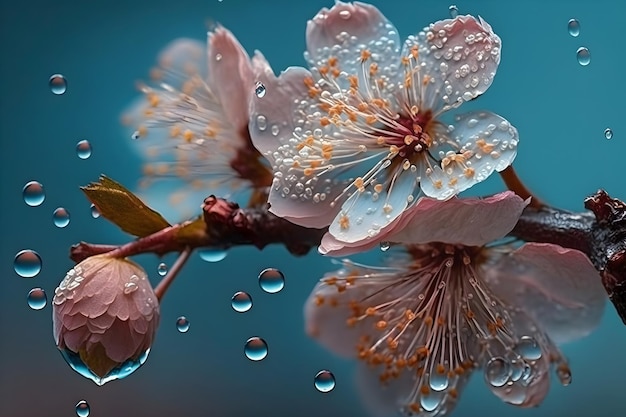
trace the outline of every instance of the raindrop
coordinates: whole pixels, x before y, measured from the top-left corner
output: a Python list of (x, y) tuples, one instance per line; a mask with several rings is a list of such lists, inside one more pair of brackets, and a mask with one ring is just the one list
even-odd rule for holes
[(508, 362), (500, 357), (496, 357), (490, 359), (486, 366), (484, 373), (486, 381), (494, 387), (501, 387), (505, 385), (509, 379), (511, 374), (511, 370)]
[(177, 319), (176, 324), (177, 330), (181, 333), (185, 333), (189, 330), (190, 326), (190, 322), (187, 320), (185, 316), (181, 316)]
[(26, 204), (32, 207), (38, 206), (42, 204), (45, 199), (45, 193), (42, 184), (36, 181), (30, 181), (24, 186), (22, 194), (23, 194), (23, 198)]
[(202, 260), (209, 262), (218, 262), (224, 259), (227, 255), (227, 251), (222, 249), (203, 249), (199, 250), (199, 254)]
[(231, 305), (234, 310), (241, 313), (249, 311), (253, 305), (251, 296), (247, 292), (239, 291), (234, 294), (231, 300)]
[(577, 51), (577, 59), (580, 65), (585, 66), (587, 66), (590, 62), (591, 57), (590, 54), (589, 50), (585, 47), (580, 47)]
[(264, 340), (259, 337), (252, 337), (247, 340), (244, 348), (244, 352), (246, 355), (246, 357), (252, 361), (260, 361), (264, 359), (267, 355), (267, 344)]
[(50, 77), (49, 82), (49, 86), (52, 92), (57, 95), (61, 95), (65, 93), (67, 88), (67, 82), (63, 75), (59, 74), (55, 74)]
[(449, 383), (448, 376), (446, 372), (438, 372), (436, 371), (429, 375), (429, 382), (430, 388), (434, 391), (442, 391), (448, 388)]
[(34, 250), (27, 249), (21, 251), (16, 254), (14, 261), (14, 269), (16, 273), (22, 277), (26, 278), (30, 278), (34, 277), (40, 273), (42, 265), (42, 261), (40, 255)]
[(53, 221), (56, 227), (63, 228), (67, 226), (70, 222), (70, 215), (68, 211), (64, 208), (62, 207), (58, 207), (60, 208), (55, 209), (53, 213)]
[(315, 376), (314, 381), (314, 385), (317, 390), (323, 393), (327, 393), (331, 391), (335, 388), (336, 382), (333, 373), (327, 370), (320, 370)]
[(255, 93), (258, 98), (263, 98), (266, 94), (266, 88), (264, 84), (260, 82), (256, 82), (255, 87)]
[(380, 241), (380, 250), (384, 252), (388, 251), (390, 248), (390, 242), (386, 241), (382, 241), (381, 243)]
[(580, 31), (580, 24), (578, 20), (576, 19), (570, 19), (568, 22), (568, 31), (571, 36), (576, 37), (579, 35)]
[(515, 352), (519, 354), (523, 359), (530, 361), (534, 361), (540, 359), (542, 355), (541, 349), (539, 345), (535, 339), (529, 336), (522, 336), (517, 344), (515, 348)]
[(82, 140), (77, 143), (76, 147), (76, 151), (79, 158), (85, 160), (83, 159), (87, 159), (91, 156), (92, 150), (90, 143), (86, 140)]
[(258, 278), (260, 287), (267, 293), (276, 293), (282, 290), (285, 284), (284, 277), (283, 273), (277, 269), (273, 268), (267, 268), (260, 273)]
[(134, 360), (130, 359), (113, 369), (107, 374), (101, 377), (92, 372), (86, 364), (84, 363), (79, 354), (66, 348), (60, 351), (65, 360), (71, 368), (81, 375), (91, 380), (100, 386), (101, 386), (110, 381), (124, 378), (131, 374), (142, 365), (144, 364), (147, 359), (150, 349), (148, 349), (142, 353)]
[(100, 213), (96, 206), (93, 204), (91, 204), (90, 208), (92, 217), (95, 219), (100, 217)]
[(30, 308), (34, 310), (41, 310), (46, 306), (47, 302), (47, 297), (44, 290), (41, 288), (34, 288), (29, 291), (27, 298), (27, 301)]
[(450, 5), (449, 8), (449, 12), (452, 19), (453, 17), (453, 19), (457, 17), (459, 12), (458, 7), (455, 5)]
[(160, 263), (157, 268), (157, 271), (160, 276), (164, 276), (167, 274), (168, 270), (168, 268), (166, 264), (164, 263)]
[(611, 128), (606, 128), (604, 131), (604, 135), (607, 140), (608, 140), (612, 139), (613, 135), (613, 132)]
[(78, 417), (88, 417), (90, 413), (90, 409), (89, 404), (84, 400), (80, 400), (76, 405), (76, 413)]

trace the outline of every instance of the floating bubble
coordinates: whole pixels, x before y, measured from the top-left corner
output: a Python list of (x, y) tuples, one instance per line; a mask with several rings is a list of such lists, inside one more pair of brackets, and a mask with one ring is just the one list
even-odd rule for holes
[(50, 89), (53, 93), (57, 95), (61, 95), (65, 93), (67, 88), (67, 82), (64, 76), (60, 74), (55, 74), (50, 77), (49, 81), (49, 85)]
[(578, 20), (576, 19), (570, 19), (568, 22), (568, 31), (571, 36), (576, 37), (579, 35), (580, 31), (580, 24)]
[(91, 215), (94, 219), (99, 218), (101, 214), (100, 213), (96, 206), (93, 204), (92, 203), (90, 207)]
[(144, 364), (147, 359), (150, 349), (148, 349), (142, 353), (134, 360), (128, 360), (115, 368), (103, 377), (101, 377), (93, 373), (85, 364), (82, 360), (79, 354), (68, 349), (60, 350), (62, 356), (71, 368), (81, 375), (91, 380), (100, 386), (111, 381), (124, 378), (131, 374)]
[(253, 304), (251, 296), (247, 293), (242, 291), (239, 291), (234, 294), (231, 300), (231, 305), (234, 310), (241, 313), (249, 311), (252, 307)]
[(591, 57), (590, 54), (589, 50), (585, 47), (580, 47), (577, 51), (577, 59), (580, 65), (585, 66), (587, 66), (590, 62)]
[(613, 135), (613, 132), (611, 128), (606, 128), (604, 131), (604, 135), (607, 140), (608, 140), (612, 139)]
[(495, 387), (501, 387), (505, 385), (509, 379), (511, 375), (511, 371), (509, 363), (504, 359), (500, 357), (496, 357), (490, 359), (485, 368), (484, 374), (486, 382)]
[(41, 288), (34, 288), (29, 291), (27, 298), (27, 301), (30, 308), (34, 310), (41, 310), (46, 306), (47, 302), (47, 297), (44, 290)]
[(82, 140), (77, 143), (76, 147), (76, 151), (79, 158), (85, 160), (83, 159), (87, 159), (91, 156), (92, 150), (90, 143), (86, 140)]
[(207, 262), (218, 262), (224, 259), (228, 254), (226, 250), (220, 249), (203, 249), (199, 250), (200, 258)]
[(190, 326), (190, 322), (186, 318), (185, 316), (181, 316), (177, 319), (176, 324), (177, 330), (181, 333), (185, 333), (189, 330)]
[(459, 13), (458, 7), (455, 5), (450, 5), (449, 8), (449, 12), (452, 19), (453, 17), (453, 19), (457, 17)]
[(164, 263), (160, 263), (157, 268), (157, 271), (160, 276), (164, 276), (167, 274), (168, 270), (168, 268), (166, 264)]
[(277, 269), (273, 268), (267, 268), (260, 273), (258, 278), (260, 287), (267, 293), (276, 293), (282, 290), (285, 284), (284, 277), (283, 273)]
[(258, 337), (252, 337), (247, 340), (244, 348), (244, 352), (247, 358), (253, 361), (261, 361), (267, 356), (268, 352), (268, 347), (266, 343), (262, 338)]
[(62, 207), (58, 207), (60, 208), (55, 209), (53, 213), (53, 219), (54, 225), (60, 228), (63, 228), (67, 226), (70, 222), (70, 215), (68, 211), (64, 208)]
[(317, 390), (323, 393), (327, 393), (331, 391), (335, 388), (336, 382), (333, 373), (327, 370), (320, 370), (315, 376), (314, 381), (314, 385)]
[(515, 352), (519, 354), (522, 358), (529, 361), (533, 361), (537, 360), (541, 358), (542, 354), (541, 348), (535, 339), (529, 336), (522, 336), (519, 341), (515, 347)]
[(255, 93), (258, 98), (263, 98), (266, 94), (266, 88), (264, 84), (260, 82), (257, 82), (255, 86)]
[(23, 194), (23, 198), (26, 204), (32, 207), (39, 206), (44, 202), (45, 198), (45, 192), (42, 184), (36, 181), (30, 181), (24, 186), (22, 194)]
[(90, 409), (89, 405), (86, 400), (82, 400), (77, 403), (75, 407), (76, 409), (76, 413), (78, 417), (88, 417), (90, 413)]
[(27, 249), (21, 251), (16, 254), (14, 261), (14, 269), (16, 273), (22, 277), (26, 278), (30, 278), (34, 277), (40, 273), (42, 265), (42, 261), (40, 255), (34, 250)]

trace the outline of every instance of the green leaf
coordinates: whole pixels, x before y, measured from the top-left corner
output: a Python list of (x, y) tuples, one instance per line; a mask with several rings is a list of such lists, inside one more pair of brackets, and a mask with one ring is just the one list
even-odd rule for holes
[(143, 237), (152, 234), (171, 225), (157, 212), (153, 210), (146, 205), (136, 196), (130, 191), (120, 184), (101, 174), (99, 181), (80, 188), (95, 206), (103, 217), (115, 224), (124, 231), (138, 237)]

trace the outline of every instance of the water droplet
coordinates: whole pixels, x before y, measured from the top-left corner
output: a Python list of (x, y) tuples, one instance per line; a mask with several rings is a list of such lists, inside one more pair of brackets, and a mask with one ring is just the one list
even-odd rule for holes
[(91, 204), (90, 208), (92, 217), (95, 219), (100, 217), (100, 213), (96, 206), (93, 204)]
[(160, 276), (164, 276), (167, 274), (168, 270), (168, 268), (166, 264), (164, 263), (160, 263), (157, 268), (157, 271)]
[(147, 359), (150, 349), (148, 349), (138, 356), (137, 360), (129, 360), (116, 367), (103, 377), (101, 377), (93, 373), (85, 364), (80, 357), (80, 355), (68, 349), (59, 350), (63, 357), (70, 367), (82, 376), (91, 380), (100, 386), (101, 386), (110, 381), (124, 378), (131, 374), (142, 365), (144, 364)]
[(23, 194), (23, 198), (26, 204), (32, 207), (38, 206), (42, 204), (45, 199), (45, 192), (42, 184), (36, 181), (30, 181), (24, 186), (22, 194)]
[(579, 35), (580, 31), (580, 24), (578, 20), (576, 19), (570, 19), (568, 22), (568, 31), (571, 36), (576, 37)]
[(612, 139), (613, 135), (613, 132), (611, 128), (606, 128), (604, 131), (604, 135), (607, 140), (608, 140)]
[(515, 352), (519, 354), (522, 358), (526, 360), (531, 361), (537, 360), (541, 358), (542, 354), (541, 348), (535, 339), (529, 336), (522, 336), (517, 344), (515, 348)]
[(280, 130), (279, 126), (275, 124), (271, 128), (271, 133), (273, 136), (277, 136), (279, 134)]
[(139, 131), (137, 129), (136, 131), (132, 133), (131, 138), (132, 140), (136, 140), (140, 139), (141, 136)]
[(453, 17), (453, 19), (457, 17), (459, 12), (458, 7), (455, 5), (450, 5), (449, 8), (449, 12), (452, 19)]
[(201, 259), (207, 262), (218, 262), (224, 259), (228, 254), (226, 250), (220, 249), (199, 249), (199, 255)]
[(267, 121), (266, 117), (262, 115), (258, 115), (256, 120), (257, 122), (257, 126), (260, 131), (265, 131), (267, 127)]
[(59, 74), (55, 74), (50, 77), (49, 82), (49, 86), (52, 92), (57, 95), (61, 95), (65, 93), (67, 88), (67, 82), (63, 75)]
[(70, 222), (70, 215), (68, 211), (64, 208), (62, 207), (58, 207), (60, 208), (55, 209), (53, 213), (53, 221), (56, 227), (63, 228), (67, 226)]
[(440, 373), (435, 371), (429, 375), (429, 384), (431, 389), (435, 391), (443, 391), (448, 388), (449, 382), (448, 376), (446, 372)]
[(42, 265), (42, 261), (40, 255), (34, 250), (27, 249), (21, 251), (16, 254), (14, 261), (14, 269), (16, 273), (22, 277), (26, 278), (30, 278), (34, 277), (40, 273)]
[(90, 143), (86, 140), (82, 140), (78, 142), (76, 146), (76, 150), (77, 154), (80, 159), (87, 159), (91, 156), (92, 150)]
[(577, 59), (580, 65), (585, 66), (587, 66), (590, 62), (591, 57), (590, 54), (589, 50), (585, 47), (580, 47), (577, 51)]
[(189, 330), (190, 326), (190, 322), (187, 320), (185, 316), (181, 316), (177, 319), (176, 324), (177, 330), (181, 333), (185, 333)]
[(343, 19), (346, 20), (350, 18), (351, 16), (351, 12), (348, 10), (342, 10), (339, 12), (339, 16)]
[(276, 293), (282, 290), (285, 284), (284, 277), (283, 273), (277, 269), (273, 268), (267, 268), (260, 273), (258, 278), (260, 287), (267, 293)]
[(41, 310), (46, 306), (47, 302), (47, 297), (44, 290), (41, 288), (34, 288), (29, 291), (27, 298), (27, 301), (30, 308), (34, 310)]
[(222, 60), (222, 54), (219, 53), (215, 55), (215, 60), (218, 61), (218, 62)]
[(239, 291), (234, 294), (231, 300), (231, 305), (234, 310), (241, 313), (249, 311), (253, 305), (251, 296), (247, 292)]
[(90, 409), (89, 405), (86, 400), (82, 400), (77, 403), (75, 407), (76, 409), (76, 413), (78, 417), (88, 417), (90, 413)]
[(509, 379), (511, 374), (510, 364), (501, 357), (496, 357), (490, 359), (485, 368), (484, 374), (486, 382), (495, 387), (501, 387), (505, 385)]
[(562, 363), (557, 366), (556, 372), (559, 379), (559, 380), (563, 386), (567, 386), (571, 384), (572, 380), (572, 376), (571, 371), (567, 365), (563, 363)]
[(315, 376), (314, 381), (314, 385), (317, 390), (323, 393), (327, 393), (331, 391), (335, 388), (336, 382), (333, 373), (327, 370), (320, 370)]
[(390, 248), (390, 242), (386, 241), (382, 241), (381, 243), (380, 241), (380, 250), (384, 252), (388, 251)]
[(439, 407), (446, 397), (442, 393), (430, 391), (428, 394), (420, 396), (420, 404), (425, 412), (431, 412), (435, 410)]
[(268, 352), (268, 347), (266, 343), (262, 338), (258, 337), (252, 337), (247, 340), (244, 348), (244, 352), (247, 358), (253, 361), (261, 361), (267, 356)]
[(260, 82), (256, 82), (255, 87), (255, 93), (258, 98), (263, 98), (266, 94), (266, 88), (264, 84)]

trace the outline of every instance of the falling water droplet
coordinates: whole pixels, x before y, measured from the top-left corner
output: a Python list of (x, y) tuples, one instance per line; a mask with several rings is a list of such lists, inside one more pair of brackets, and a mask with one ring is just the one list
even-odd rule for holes
[(255, 87), (255, 93), (258, 98), (263, 98), (266, 94), (266, 88), (264, 84), (260, 82), (256, 82)]
[(251, 296), (247, 292), (239, 291), (234, 294), (231, 300), (231, 305), (234, 310), (241, 313), (249, 311), (253, 305)]
[(22, 194), (23, 194), (23, 198), (26, 204), (32, 207), (39, 206), (44, 202), (45, 198), (45, 192), (42, 184), (36, 181), (30, 181), (24, 186)]
[(494, 387), (501, 387), (505, 385), (509, 379), (511, 374), (511, 370), (508, 362), (504, 359), (500, 357), (496, 357), (490, 359), (485, 368), (484, 375), (487, 382)]
[(90, 409), (89, 404), (84, 400), (80, 400), (76, 405), (76, 413), (78, 417), (88, 417), (90, 413)]
[(190, 323), (185, 316), (181, 316), (177, 319), (176, 324), (177, 330), (181, 333), (185, 333), (189, 330), (190, 326)]
[(60, 208), (55, 209), (53, 213), (53, 222), (57, 227), (62, 228), (66, 227), (70, 222), (70, 215), (68, 211), (64, 208), (62, 207), (58, 207)]
[(92, 150), (90, 143), (86, 140), (82, 140), (77, 143), (76, 147), (76, 151), (79, 158), (85, 160), (83, 159), (87, 159), (91, 156)]
[(244, 348), (244, 352), (247, 358), (253, 361), (261, 361), (267, 356), (268, 352), (268, 347), (266, 343), (262, 338), (258, 337), (252, 337), (247, 340)]
[(93, 204), (91, 204), (90, 208), (92, 217), (95, 219), (100, 217), (100, 213), (96, 206)]
[(449, 382), (448, 376), (446, 372), (439, 372), (435, 369), (429, 376), (429, 385), (432, 390), (437, 392), (442, 391), (448, 388)]
[(60, 74), (55, 74), (50, 77), (49, 81), (49, 85), (50, 89), (53, 93), (57, 95), (61, 95), (65, 93), (67, 88), (67, 82), (64, 76)]
[(613, 135), (613, 132), (611, 128), (606, 128), (604, 131), (604, 135), (607, 140), (608, 140), (612, 139)]
[(65, 348), (60, 351), (64, 359), (72, 369), (84, 377), (90, 379), (98, 385), (101, 386), (110, 381), (124, 378), (131, 374), (146, 362), (150, 349), (148, 349), (142, 353), (134, 360), (128, 360), (112, 370), (105, 376), (101, 377), (93, 373), (85, 363), (84, 363), (79, 354)]
[(14, 261), (14, 269), (16, 273), (22, 277), (26, 278), (30, 278), (34, 277), (40, 273), (42, 265), (42, 261), (40, 255), (34, 250), (27, 249), (21, 251), (16, 254)]
[(228, 254), (226, 250), (220, 249), (199, 249), (199, 255), (201, 259), (207, 262), (218, 262), (224, 259)]
[(333, 373), (327, 370), (320, 370), (315, 376), (314, 381), (314, 385), (317, 390), (323, 393), (327, 393), (331, 391), (335, 388), (336, 382)]
[(455, 5), (450, 5), (449, 8), (449, 12), (452, 19), (453, 17), (453, 19), (457, 17), (459, 12), (458, 7)]
[(388, 251), (390, 248), (390, 242), (386, 241), (382, 241), (381, 243), (380, 241), (380, 250), (384, 252)]
[(47, 302), (47, 297), (44, 290), (41, 288), (34, 288), (29, 291), (27, 298), (27, 301), (30, 308), (34, 310), (41, 310), (46, 306)]
[(541, 348), (535, 339), (529, 336), (522, 336), (519, 341), (515, 347), (515, 352), (519, 354), (522, 358), (526, 360), (531, 361), (537, 360), (541, 358), (542, 354)]
[(590, 54), (589, 50), (585, 47), (580, 47), (577, 51), (577, 59), (580, 65), (585, 66), (587, 66), (590, 62), (591, 57)]
[(258, 278), (260, 287), (267, 293), (276, 293), (280, 291), (284, 288), (285, 283), (283, 274), (280, 270), (273, 268), (267, 268), (260, 273)]
[(157, 268), (157, 271), (160, 276), (164, 276), (167, 274), (168, 270), (168, 268), (166, 264), (164, 263), (160, 263)]
[(570, 19), (568, 22), (568, 31), (571, 36), (576, 37), (579, 35), (580, 31), (580, 24), (578, 20), (576, 19)]

